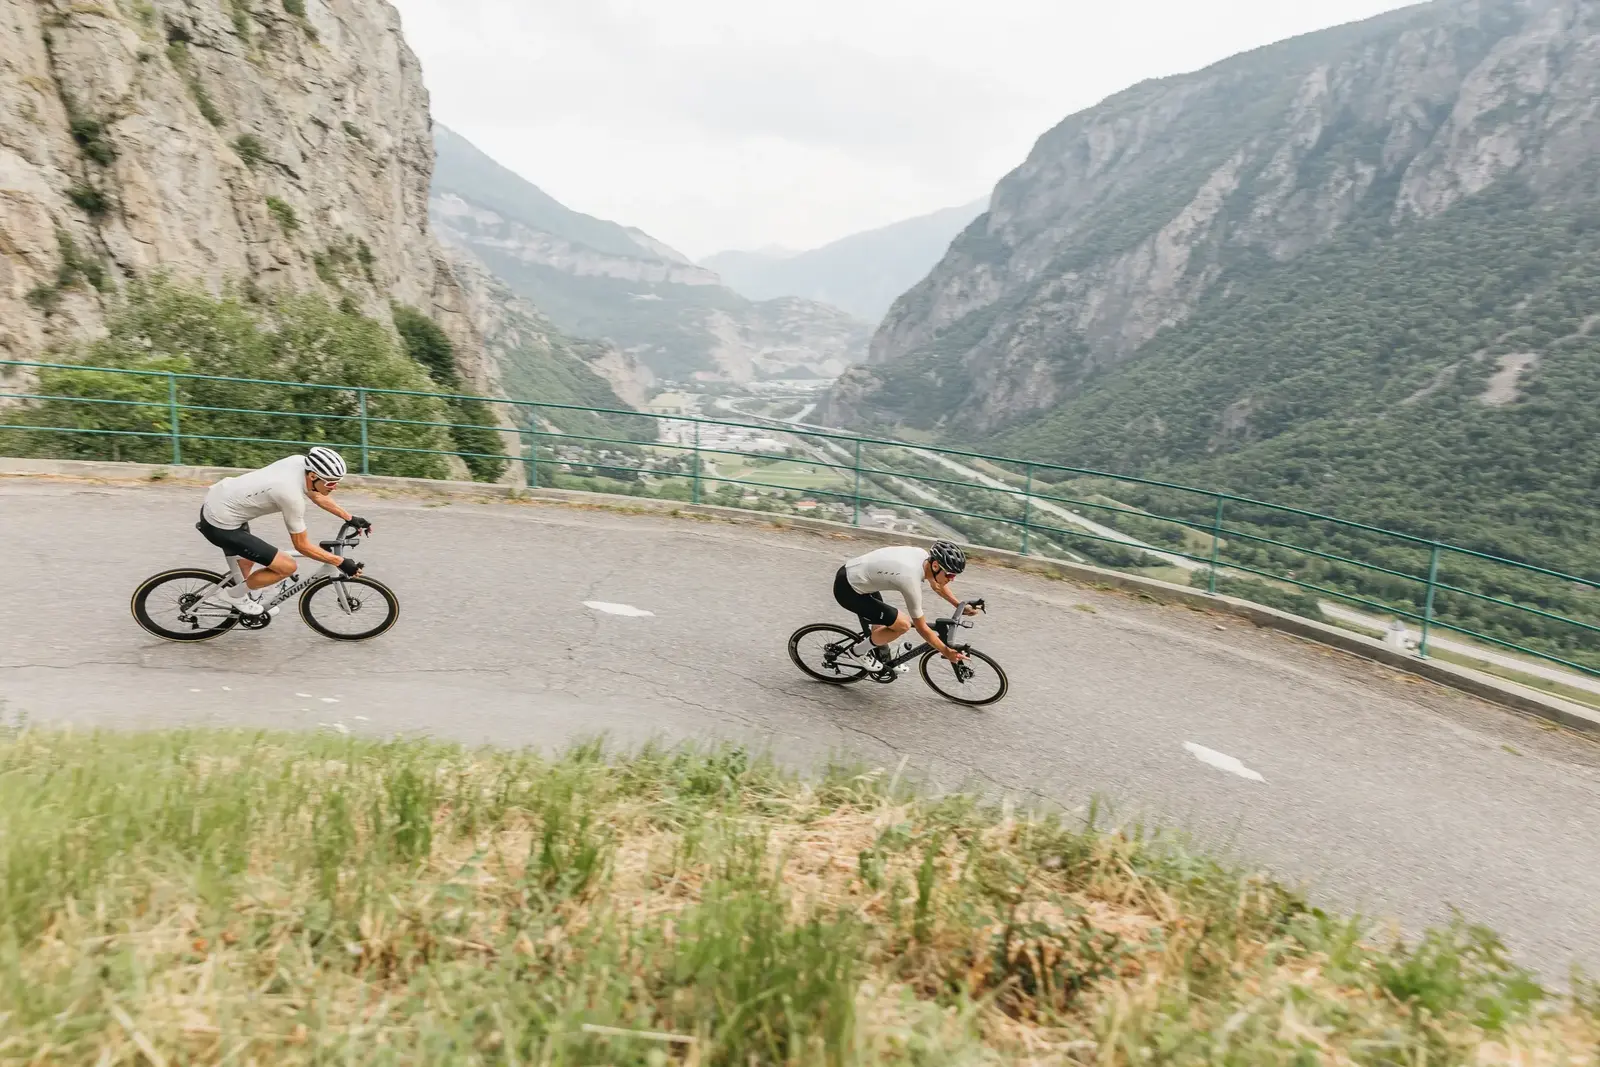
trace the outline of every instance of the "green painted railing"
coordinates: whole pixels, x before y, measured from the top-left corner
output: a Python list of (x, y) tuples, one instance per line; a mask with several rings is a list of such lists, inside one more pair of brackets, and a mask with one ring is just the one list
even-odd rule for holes
[[(342, 448), (363, 473), (450, 476), (452, 459), (490, 470), (515, 463), (528, 486), (572, 487), (802, 513), (953, 536), (967, 543), (1137, 570), (1381, 633), (1393, 619), (1407, 620), (1418, 629), (1417, 652), (1491, 663), (1503, 673), (1536, 675), (1547, 686), (1563, 675), (1491, 649), (1560, 665), (1580, 698), (1590, 699), (1600, 667), (1600, 583), (1559, 569), (1279, 504), (1150, 479), (842, 433), (802, 423), (749, 415), (728, 419), (371, 387), (210, 376), (147, 368), (100, 368), (56, 363), (0, 361), (0, 453), (240, 466), (269, 461), (289, 449), (320, 443)], [(479, 399), (502, 413), (507, 426), (452, 422), (446, 404)], [(500, 433), (506, 453), (462, 449), (452, 438), (464, 431)]]

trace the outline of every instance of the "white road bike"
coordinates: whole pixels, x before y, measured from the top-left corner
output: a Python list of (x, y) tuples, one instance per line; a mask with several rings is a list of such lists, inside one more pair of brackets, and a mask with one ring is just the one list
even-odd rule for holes
[[(250, 616), (210, 599), (222, 589), (244, 584), (237, 557), (226, 556), (228, 575), (197, 568), (181, 568), (160, 573), (143, 582), (132, 595), (131, 609), (135, 619), (146, 631), (164, 639), (189, 643), (213, 639), (237, 627), (258, 631), (270, 625), (278, 606), (298, 596), (300, 617), (314, 631), (333, 640), (356, 641), (380, 636), (394, 625), (399, 615), (399, 600), (385, 584), (361, 574), (350, 578), (329, 563), (306, 579), (298, 573), (263, 591), (263, 613)], [(319, 542), (324, 551), (340, 554), (359, 545), (362, 537), (352, 524), (342, 524), (337, 538)]]

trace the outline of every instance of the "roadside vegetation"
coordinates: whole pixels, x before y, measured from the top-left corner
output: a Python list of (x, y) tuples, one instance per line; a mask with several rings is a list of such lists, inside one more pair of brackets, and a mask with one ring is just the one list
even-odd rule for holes
[(1593, 999), (1545, 993), (1486, 930), (1458, 923), (1406, 945), (1360, 921), (1321, 913), (1273, 881), (1204, 856), (1173, 837), (994, 807), (967, 795), (922, 795), (892, 774), (842, 766), (802, 779), (735, 749), (608, 754), (593, 744), (555, 758), (427, 743), (217, 732), (83, 734), (14, 730), (0, 738), (0, 1063), (219, 1063), (792, 1064), (1590, 1064), (1600, 1035)]
[[(71, 368), (42, 370), (33, 393), (46, 398), (7, 408), (4, 422), (78, 432), (0, 430), (0, 454), (159, 463), (173, 460), (173, 400), (184, 406), (177, 415), (183, 462), (193, 465), (256, 467), (305, 444), (338, 446), (359, 470), (363, 402), (357, 387), (426, 393), (457, 385), (450, 342), (432, 322), (410, 308), (395, 308), (396, 330), (346, 304), (337, 307), (319, 295), (214, 295), (165, 280), (131, 283), (108, 320), (106, 336), (55, 355), (59, 361), (145, 373), (109, 374)], [(443, 452), (477, 453), (466, 461), (474, 477), (491, 482), (505, 469), (500, 435), (482, 404), (368, 392), (364, 401), (368, 424), (369, 471), (374, 474), (442, 478), (451, 473)], [(258, 384), (168, 377), (168, 373), (258, 379)], [(267, 383), (337, 383), (351, 388), (333, 389)]]

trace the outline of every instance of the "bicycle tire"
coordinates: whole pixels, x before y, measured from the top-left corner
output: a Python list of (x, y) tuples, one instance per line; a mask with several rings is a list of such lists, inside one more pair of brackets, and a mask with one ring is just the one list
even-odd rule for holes
[[(383, 583), (363, 575), (350, 578), (323, 577), (310, 582), (299, 598), (299, 612), (306, 625), (323, 636), (334, 640), (355, 641), (371, 639), (388, 631), (398, 619), (400, 610), (397, 596)], [(329, 628), (317, 619), (313, 613), (317, 595), (337, 586), (347, 587), (352, 585), (361, 586), (375, 591), (382, 600), (386, 608), (385, 616), (374, 626), (366, 630), (346, 632)], [(335, 609), (343, 611), (343, 606)]]
[[(788, 648), (791, 660), (808, 676), (819, 681), (836, 685), (846, 685), (861, 681), (870, 676), (864, 669), (851, 665), (834, 666), (831, 673), (825, 673), (829, 668), (819, 664), (822, 669), (815, 669), (802, 658), (800, 647), (801, 640), (812, 634), (827, 633), (836, 635), (839, 640), (855, 641), (861, 637), (860, 633), (832, 624), (813, 624), (799, 628), (789, 639)], [(840, 674), (840, 670), (853, 671), (853, 674)]]
[(968, 648), (960, 649), (971, 659), (976, 659), (992, 668), (998, 679), (999, 685), (997, 691), (992, 695), (976, 698), (961, 695), (962, 684), (951, 677), (937, 681), (929, 668), (935, 660), (943, 662), (943, 655), (931, 649), (923, 655), (918, 666), (925, 683), (937, 693), (949, 700), (970, 707), (982, 707), (994, 704), (1004, 698), (1009, 690), (1009, 679), (1001, 665), (987, 654)]
[[(170, 629), (156, 621), (150, 610), (150, 599), (162, 586), (174, 582), (188, 580), (204, 585), (219, 583), (225, 579), (222, 575), (199, 568), (181, 568), (160, 573), (148, 579), (135, 589), (130, 602), (130, 609), (135, 619), (143, 629), (155, 636), (175, 642), (196, 642), (214, 639), (235, 628), (240, 620), (235, 613), (204, 630), (192, 626), (185, 630)], [(202, 589), (191, 589), (180, 595), (198, 594)]]

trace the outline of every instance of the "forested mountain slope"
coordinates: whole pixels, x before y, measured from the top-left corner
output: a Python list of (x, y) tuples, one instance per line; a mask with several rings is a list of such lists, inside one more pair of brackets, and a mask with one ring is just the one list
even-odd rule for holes
[(996, 191), (991, 212), (968, 228), (928, 280), (900, 300), (874, 340), (871, 365), (846, 376), (829, 401), (833, 420), (911, 429), (1073, 465), (1164, 475), (1600, 572), (1590, 531), (1600, 475), (1600, 7), (1590, 0), (1444, 0), (1265, 48), (1198, 73), (1140, 85), (1060, 125)]

